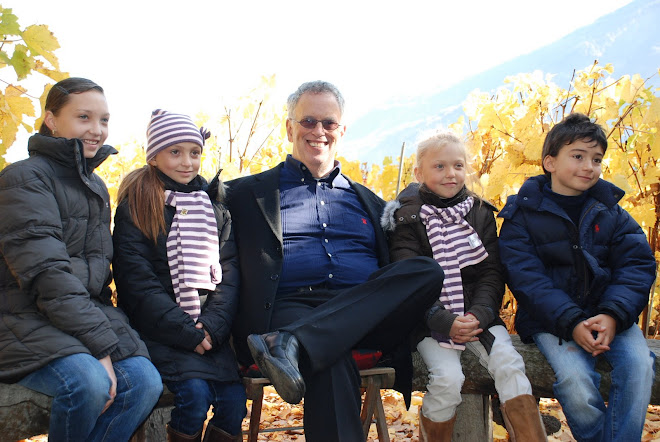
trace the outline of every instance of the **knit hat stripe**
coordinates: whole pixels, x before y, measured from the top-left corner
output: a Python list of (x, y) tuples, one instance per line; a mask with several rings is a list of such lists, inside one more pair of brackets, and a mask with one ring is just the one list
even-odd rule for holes
[(183, 131), (188, 131), (192, 133), (196, 133), (201, 139), (201, 135), (198, 129), (187, 116), (181, 116), (181, 118), (173, 119), (172, 118), (153, 122), (148, 131), (150, 136), (158, 135), (164, 132), (168, 131), (170, 132), (174, 130)]
[(204, 143), (204, 138), (199, 128), (198, 128), (189, 116), (180, 114), (172, 113), (159, 109), (152, 112), (152, 116), (147, 131), (147, 146), (146, 157), (147, 161), (151, 160), (161, 151), (173, 145), (185, 142), (191, 142), (203, 147)]
[[(164, 146), (157, 149), (158, 153), (159, 152), (170, 146), (181, 143), (186, 142), (192, 142), (201, 146), (193, 133), (186, 133), (179, 132), (175, 133), (165, 133), (161, 138), (153, 140), (150, 144), (156, 146)], [(199, 136), (199, 132), (197, 135)]]

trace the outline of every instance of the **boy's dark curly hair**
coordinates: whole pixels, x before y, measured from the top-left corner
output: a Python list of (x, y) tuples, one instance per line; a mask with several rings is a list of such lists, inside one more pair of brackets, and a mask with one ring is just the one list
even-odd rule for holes
[[(602, 148), (604, 154), (607, 149), (607, 137), (602, 127), (598, 124), (591, 121), (589, 117), (581, 113), (572, 113), (567, 116), (559, 123), (554, 126), (547, 135), (545, 139), (542, 151), (542, 161), (547, 156), (556, 157), (561, 149), (565, 146), (579, 140), (587, 142), (594, 142)], [(544, 173), (549, 174), (549, 172), (543, 167)]]

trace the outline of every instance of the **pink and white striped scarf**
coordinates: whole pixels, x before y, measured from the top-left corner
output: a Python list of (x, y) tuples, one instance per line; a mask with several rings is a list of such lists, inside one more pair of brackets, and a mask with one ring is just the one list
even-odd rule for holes
[[(433, 253), (433, 257), (443, 269), (445, 277), (440, 296), (440, 300), (445, 308), (456, 315), (464, 315), (464, 300), (463, 285), (460, 270), (465, 267), (476, 264), (484, 260), (488, 255), (475, 229), (466, 222), (465, 217), (473, 206), (475, 200), (469, 196), (466, 200), (451, 207), (441, 208), (426, 204), (420, 208), (420, 217), (426, 228), (428, 237)], [(462, 350), (466, 347), (462, 344), (454, 343), (449, 337), (434, 332), (433, 337), (444, 347)]]
[(196, 321), (201, 313), (200, 299), (198, 289), (214, 290), (216, 286), (222, 279), (222, 273), (219, 261), (219, 252), (218, 229), (216, 219), (210, 199), (204, 190), (187, 193), (165, 190), (165, 204), (175, 207), (175, 213), (166, 243), (168, 260), (172, 282), (176, 300), (180, 307)]

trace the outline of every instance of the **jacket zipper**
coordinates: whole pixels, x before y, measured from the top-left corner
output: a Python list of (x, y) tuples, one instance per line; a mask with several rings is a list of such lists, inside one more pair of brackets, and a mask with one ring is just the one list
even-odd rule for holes
[[(589, 284), (588, 279), (589, 275), (587, 267), (586, 261), (582, 255), (583, 273), (583, 282), (584, 280), (583, 294), (585, 301), (589, 295)], [(578, 228), (578, 244), (581, 250), (581, 240), (580, 235), (581, 227), (586, 216), (586, 215), (599, 203), (595, 202), (588, 207), (580, 218)]]

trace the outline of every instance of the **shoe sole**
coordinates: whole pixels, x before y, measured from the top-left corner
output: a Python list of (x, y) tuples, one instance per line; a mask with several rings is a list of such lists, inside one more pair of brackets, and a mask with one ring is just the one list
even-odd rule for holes
[[(272, 357), (264, 340), (259, 336), (250, 335), (247, 339), (248, 346), (255, 362), (264, 376), (268, 377), (274, 387), (282, 399), (291, 404), (299, 404), (305, 393), (305, 385), (303, 380), (299, 373), (288, 373), (278, 364), (274, 362), (276, 358)], [(294, 378), (300, 378), (299, 382)], [(279, 375), (284, 372), (282, 376)]]

